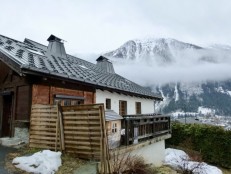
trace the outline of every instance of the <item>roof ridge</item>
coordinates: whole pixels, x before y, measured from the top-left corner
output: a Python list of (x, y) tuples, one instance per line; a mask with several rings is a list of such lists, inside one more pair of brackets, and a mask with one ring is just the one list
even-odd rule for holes
[(0, 36), (1, 36), (14, 41), (14, 42), (18, 42), (23, 44), (25, 43), (18, 40), (14, 39), (11, 38), (0, 34)]
[[(44, 75), (53, 76), (57, 76), (61, 78), (65, 78), (85, 83), (92, 85), (96, 85), (96, 89), (105, 89), (111, 91), (119, 92), (133, 96), (155, 98), (162, 100), (162, 97), (158, 96), (151, 91), (147, 89), (139, 84), (132, 81), (116, 73), (114, 74), (104, 72), (100, 67), (93, 63), (73, 55), (67, 54), (67, 57), (63, 58), (56, 56), (54, 56), (49, 53), (44, 53), (43, 52), (44, 56), (38, 55), (34, 52), (28, 49), (28, 44), (38, 49), (45, 50), (45, 46), (39, 43), (32, 40), (25, 38), (26, 42), (21, 42), (10, 38), (5, 36), (0, 35), (0, 37), (4, 42), (4, 44), (0, 44), (0, 52), (4, 54), (13, 61), (17, 61), (16, 64), (21, 67), (20, 69), (20, 73), (37, 74), (44, 73)], [(8, 51), (5, 45), (12, 45), (6, 42), (8, 39), (13, 42), (14, 49)], [(79, 65), (83, 65), (87, 68), (85, 68)], [(4, 60), (1, 56), (0, 60)]]
[(40, 43), (30, 39), (26, 38), (24, 40), (25, 43), (25, 40), (28, 40), (36, 43), (42, 46), (47, 47), (46, 45)]

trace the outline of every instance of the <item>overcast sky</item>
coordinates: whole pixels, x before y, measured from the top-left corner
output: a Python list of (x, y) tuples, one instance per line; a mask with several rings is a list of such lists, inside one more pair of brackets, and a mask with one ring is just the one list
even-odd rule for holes
[(189, 42), (201, 45), (212, 43), (227, 44), (231, 45), (231, 0), (135, 0), (36, 0), (9, 0), (7, 1), (1, 1), (0, 20), (0, 34), (22, 41), (25, 37), (47, 45), (46, 39), (52, 34), (64, 39), (67, 52), (71, 54), (82, 53), (95, 53), (99, 54), (117, 48), (127, 41), (135, 38), (156, 37), (162, 37), (175, 38), (185, 42)]

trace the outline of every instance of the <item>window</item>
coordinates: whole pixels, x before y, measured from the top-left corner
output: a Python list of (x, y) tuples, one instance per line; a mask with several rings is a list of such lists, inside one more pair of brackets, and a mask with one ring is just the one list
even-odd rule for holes
[(106, 109), (111, 109), (111, 99), (106, 99)]
[(77, 105), (84, 104), (84, 100), (71, 100), (71, 105)]
[(141, 102), (137, 102), (135, 103), (136, 107), (135, 105), (136, 109), (136, 114), (141, 114)]
[(127, 101), (124, 101), (120, 100), (119, 103), (119, 114), (122, 115), (126, 115), (127, 113)]
[(71, 100), (64, 100), (63, 103), (64, 106), (70, 106), (71, 104)]
[(84, 98), (82, 97), (75, 96), (59, 95), (54, 95), (54, 104), (60, 104), (62, 106), (68, 106), (75, 105), (79, 105), (84, 103)]
[(112, 123), (112, 133), (116, 133), (117, 131), (117, 123)]

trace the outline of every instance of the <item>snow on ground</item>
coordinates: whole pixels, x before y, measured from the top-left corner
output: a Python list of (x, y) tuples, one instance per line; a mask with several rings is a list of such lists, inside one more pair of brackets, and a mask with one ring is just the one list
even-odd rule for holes
[(12, 162), (15, 166), (16, 167), (21, 169), (25, 171), (37, 174), (54, 174), (58, 169), (61, 165), (61, 152), (53, 152), (49, 150), (44, 150), (39, 152), (38, 152), (30, 156), (18, 157), (14, 158)]
[(165, 151), (165, 158), (164, 163), (173, 167), (173, 168), (180, 169), (194, 169), (193, 172), (195, 174), (199, 174), (197, 173), (204, 174), (222, 174), (222, 171), (216, 167), (214, 166), (209, 165), (203, 162), (203, 163), (196, 162), (194, 161), (190, 161), (190, 159), (189, 157), (184, 151), (170, 148), (167, 148)]
[(155, 105), (155, 107), (156, 111), (160, 112), (161, 110), (161, 108), (163, 108), (169, 104), (170, 100), (168, 96), (165, 96), (162, 90), (163, 89), (158, 90), (160, 91), (162, 98), (163, 96), (163, 101), (161, 102), (157, 102)]
[(194, 117), (198, 115), (198, 113), (194, 112), (188, 112), (178, 111), (174, 111), (176, 112), (172, 112), (171, 115), (172, 116), (175, 118), (178, 118), (178, 116), (183, 116), (187, 115), (190, 116), (194, 116)]
[(226, 94), (231, 96), (231, 91), (225, 90), (221, 87), (217, 87), (219, 88), (215, 88), (216, 91), (221, 93)]
[(22, 139), (15, 137), (10, 137), (12, 138), (8, 137), (3, 137), (5, 138), (0, 138), (0, 143), (2, 146), (15, 147), (19, 146), (20, 145), (25, 144), (25, 143)]
[(227, 91), (227, 95), (228, 93), (231, 97), (231, 91)]
[(210, 114), (215, 114), (215, 110), (210, 108), (206, 108), (206, 107), (201, 106), (199, 107), (198, 108), (198, 113), (205, 115)]

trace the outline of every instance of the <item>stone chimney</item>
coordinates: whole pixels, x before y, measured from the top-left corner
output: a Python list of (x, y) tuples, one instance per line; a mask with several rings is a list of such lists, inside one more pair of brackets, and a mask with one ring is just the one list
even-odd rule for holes
[(106, 58), (107, 57), (101, 56), (96, 60), (97, 62), (97, 66), (98, 66), (104, 71), (108, 73), (115, 73), (114, 68), (112, 62), (108, 61), (110, 60)]
[(56, 56), (64, 58), (66, 58), (66, 52), (64, 47), (64, 43), (61, 41), (63, 40), (53, 35), (51, 35), (47, 40), (49, 43), (48, 48), (48, 52), (50, 52), (50, 54)]

